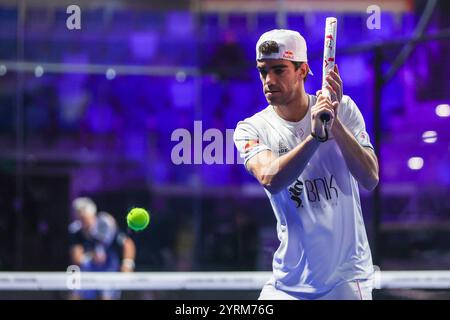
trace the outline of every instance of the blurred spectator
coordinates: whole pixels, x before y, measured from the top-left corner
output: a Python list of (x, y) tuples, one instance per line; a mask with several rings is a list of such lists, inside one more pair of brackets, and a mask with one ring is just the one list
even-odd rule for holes
[(191, 271), (194, 266), (195, 242), (195, 227), (189, 214), (178, 213), (177, 215), (179, 220), (178, 230), (177, 228), (175, 243), (175, 252), (177, 259), (176, 271)]
[[(97, 208), (94, 202), (88, 198), (78, 198), (73, 201), (73, 207), (78, 219), (69, 226), (70, 240), (70, 256), (72, 263), (78, 265), (82, 272), (132, 272), (135, 266), (134, 262), (136, 253), (134, 241), (118, 229), (115, 219), (109, 214), (105, 212), (101, 212), (97, 214)], [(72, 293), (71, 299), (102, 299), (104, 300), (120, 298), (120, 291), (104, 290), (100, 292), (92, 290), (79, 290)]]
[(222, 81), (241, 79), (245, 79), (248, 77), (250, 64), (247, 59), (241, 45), (238, 42), (233, 32), (229, 31), (224, 33), (223, 42), (218, 43), (209, 59), (207, 59), (207, 63), (204, 71), (214, 73)]

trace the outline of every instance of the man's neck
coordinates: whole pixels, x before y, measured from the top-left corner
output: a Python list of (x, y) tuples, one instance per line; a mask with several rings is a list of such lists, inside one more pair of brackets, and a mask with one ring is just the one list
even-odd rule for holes
[(306, 115), (308, 111), (309, 103), (309, 99), (307, 93), (303, 92), (298, 99), (294, 99), (294, 100), (286, 105), (278, 106), (274, 105), (274, 109), (279, 116), (286, 121), (295, 122), (301, 121)]

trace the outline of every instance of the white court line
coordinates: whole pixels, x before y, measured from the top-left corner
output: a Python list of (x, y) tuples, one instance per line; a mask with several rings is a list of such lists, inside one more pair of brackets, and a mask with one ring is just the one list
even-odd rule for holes
[[(81, 289), (108, 289), (146, 291), (159, 290), (260, 290), (267, 280), (272, 276), (272, 272), (147, 272), (125, 273), (100, 273), (84, 272), (77, 275)], [(374, 288), (379, 289), (450, 289), (450, 271), (382, 271), (376, 273), (374, 279)], [(73, 279), (74, 275), (63, 272), (0, 272), (0, 291), (29, 290), (69, 290), (68, 283), (69, 279)]]

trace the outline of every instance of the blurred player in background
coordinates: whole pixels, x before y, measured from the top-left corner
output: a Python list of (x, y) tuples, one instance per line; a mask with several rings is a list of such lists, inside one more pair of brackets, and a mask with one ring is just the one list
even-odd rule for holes
[[(71, 263), (79, 266), (82, 272), (130, 272), (134, 271), (135, 264), (134, 263), (136, 251), (134, 241), (123, 233), (119, 231), (115, 219), (109, 213), (103, 212), (97, 213), (97, 208), (94, 202), (88, 198), (78, 198), (73, 201), (73, 208), (76, 214), (77, 220), (72, 223), (69, 227), (70, 239), (70, 253)], [(120, 291), (104, 290), (100, 292), (92, 290), (81, 290), (72, 292), (71, 299), (116, 299), (120, 298)]]
[[(319, 90), (317, 96), (305, 93), (304, 83), (308, 73), (312, 74), (308, 66), (306, 42), (298, 32), (287, 30), (273, 30), (262, 34), (256, 46), (256, 60), (265, 96), (270, 106), (237, 124), (234, 137), (236, 146), (244, 160), (246, 168), (264, 188), (269, 198), (277, 220), (277, 231), (280, 245), (273, 258), (273, 276), (263, 289), (259, 299), (371, 299), (373, 267), (371, 253), (362, 216), (358, 184), (371, 191), (378, 184), (378, 162), (365, 127), (364, 119), (356, 104), (350, 97), (343, 95), (343, 87), (337, 66), (327, 76), (331, 99), (326, 98)], [(325, 113), (330, 119), (326, 124), (320, 119)]]

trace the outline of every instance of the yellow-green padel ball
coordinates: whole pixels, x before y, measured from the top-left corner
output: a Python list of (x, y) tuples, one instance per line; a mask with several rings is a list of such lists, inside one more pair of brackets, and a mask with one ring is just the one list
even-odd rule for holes
[(132, 208), (127, 215), (127, 223), (129, 228), (135, 231), (141, 231), (145, 229), (148, 225), (150, 221), (150, 216), (146, 209), (140, 208)]

